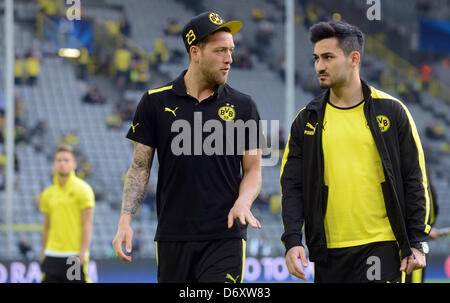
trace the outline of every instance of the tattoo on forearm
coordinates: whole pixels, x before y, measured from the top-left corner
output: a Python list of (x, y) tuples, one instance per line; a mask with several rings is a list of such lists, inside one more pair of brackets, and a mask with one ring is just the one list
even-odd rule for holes
[(138, 143), (135, 148), (132, 162), (125, 178), (122, 202), (122, 214), (125, 213), (135, 215), (141, 204), (144, 198), (149, 180), (151, 166), (153, 155), (153, 149)]

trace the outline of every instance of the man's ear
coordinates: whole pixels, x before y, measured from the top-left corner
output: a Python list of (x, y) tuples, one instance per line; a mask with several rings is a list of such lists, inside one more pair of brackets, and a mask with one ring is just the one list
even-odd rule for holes
[(197, 45), (194, 45), (190, 47), (190, 56), (192, 59), (192, 61), (198, 63), (199, 58), (199, 54), (201, 50), (200, 49)]
[(353, 67), (355, 67), (359, 66), (359, 65), (361, 61), (361, 56), (359, 52), (358, 51), (354, 51), (350, 54), (351, 58), (351, 63)]

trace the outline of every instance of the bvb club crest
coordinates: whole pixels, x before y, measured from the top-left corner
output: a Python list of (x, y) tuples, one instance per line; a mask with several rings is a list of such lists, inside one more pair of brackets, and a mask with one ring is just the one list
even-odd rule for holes
[(382, 115), (380, 115), (376, 117), (376, 118), (378, 122), (381, 132), (385, 132), (389, 129), (390, 125), (390, 121), (389, 120), (386, 116)]
[(223, 23), (223, 19), (216, 13), (212, 13), (210, 14), (209, 15), (209, 20), (213, 23), (217, 25), (221, 25)]
[(235, 119), (236, 111), (235, 113), (234, 105), (232, 105), (228, 103), (226, 103), (225, 106), (220, 107), (218, 111), (218, 114), (221, 119), (225, 121), (230, 121)]

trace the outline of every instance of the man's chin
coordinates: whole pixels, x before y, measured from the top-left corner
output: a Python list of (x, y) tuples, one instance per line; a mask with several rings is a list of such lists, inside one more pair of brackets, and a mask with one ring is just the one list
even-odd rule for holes
[(222, 85), (226, 83), (227, 81), (227, 79), (228, 75), (226, 75), (222, 77), (218, 77), (218, 79), (216, 79), (216, 83), (219, 85)]
[(326, 82), (319, 81), (319, 84), (320, 88), (325, 89), (327, 89), (331, 87), (331, 84)]
[(63, 178), (68, 177), (70, 174), (70, 172), (65, 173), (67, 172), (59, 172), (57, 173), (58, 177)]

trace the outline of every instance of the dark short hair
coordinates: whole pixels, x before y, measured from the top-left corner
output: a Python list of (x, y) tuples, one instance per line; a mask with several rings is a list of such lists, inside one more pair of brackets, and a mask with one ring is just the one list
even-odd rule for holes
[(364, 46), (365, 40), (364, 35), (358, 27), (341, 21), (331, 21), (327, 22), (320, 22), (310, 27), (309, 31), (310, 37), (310, 41), (315, 44), (317, 42), (324, 39), (336, 37), (338, 41), (338, 46), (343, 50), (345, 55), (349, 55), (352, 51), (358, 51), (362, 57), (364, 50)]

